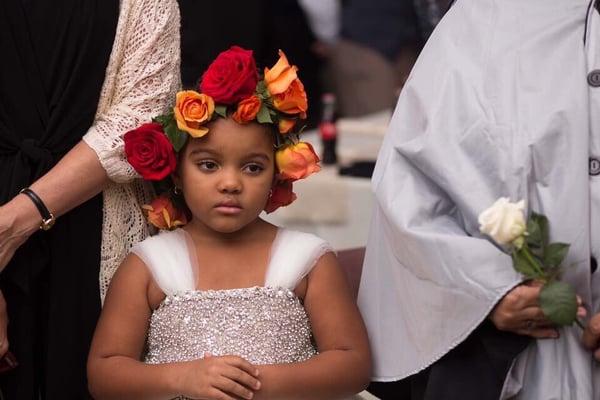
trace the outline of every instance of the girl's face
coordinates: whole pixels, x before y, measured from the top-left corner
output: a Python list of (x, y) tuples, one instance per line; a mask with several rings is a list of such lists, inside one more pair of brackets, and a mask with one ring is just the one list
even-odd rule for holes
[(271, 137), (264, 127), (256, 123), (241, 125), (230, 119), (219, 118), (210, 124), (210, 132), (201, 138), (190, 140), (180, 158), (178, 174), (175, 178), (176, 184), (182, 189), (185, 200), (193, 216), (192, 223), (197, 226), (221, 233), (231, 233), (239, 230), (256, 220), (266, 204), (272, 184), (275, 171), (273, 142)]

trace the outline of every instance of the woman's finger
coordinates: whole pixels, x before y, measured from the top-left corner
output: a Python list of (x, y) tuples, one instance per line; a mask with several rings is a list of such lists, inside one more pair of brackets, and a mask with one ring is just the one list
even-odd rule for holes
[(544, 283), (538, 280), (532, 280), (527, 282), (526, 281), (525, 285), (530, 287), (534, 287), (541, 288), (544, 286)]
[(541, 290), (540, 286), (522, 285), (516, 288), (519, 299), (516, 305), (521, 308), (531, 307), (535, 307), (539, 306), (539, 295)]
[(538, 327), (534, 325), (533, 326), (524, 328), (517, 332), (518, 334), (529, 336), (538, 339), (557, 339), (559, 336), (558, 330), (556, 328), (544, 327)]
[(600, 314), (595, 314), (589, 322), (583, 334), (582, 339), (584, 346), (590, 350), (593, 350), (597, 349), (600, 339)]
[(8, 316), (7, 311), (6, 303), (3, 295), (0, 290), (0, 358), (4, 356), (8, 350), (9, 345), (7, 335)]
[(526, 321), (533, 321), (537, 325), (550, 324), (543, 312), (541, 308), (537, 306), (531, 306), (521, 310), (518, 314), (520, 319), (525, 322)]

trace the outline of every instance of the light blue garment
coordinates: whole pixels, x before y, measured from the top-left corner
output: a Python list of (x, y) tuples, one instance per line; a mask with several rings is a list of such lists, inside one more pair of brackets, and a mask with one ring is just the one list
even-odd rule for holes
[[(426, 368), (461, 342), (487, 317), (496, 302), (522, 280), (513, 269), (510, 257), (478, 232), (477, 215), (501, 196), (525, 200), (529, 210), (546, 214), (551, 221), (551, 240), (571, 243), (564, 279), (574, 285), (579, 295), (598, 312), (600, 303), (600, 272), (590, 276), (590, 253), (600, 256), (600, 176), (589, 176), (588, 158), (600, 156), (600, 89), (587, 84), (587, 72), (600, 67), (600, 20), (596, 11), (591, 12), (587, 48), (584, 44), (588, 0), (458, 0), (439, 24), (419, 58), (402, 93), (381, 150), (372, 182), (376, 199), (358, 301), (369, 332), (374, 355), (374, 381), (396, 381)], [(600, 372), (590, 353), (581, 347), (579, 327), (562, 328), (558, 340), (535, 341), (517, 359), (506, 382), (504, 396), (532, 400), (540, 399), (583, 400), (600, 399)]]

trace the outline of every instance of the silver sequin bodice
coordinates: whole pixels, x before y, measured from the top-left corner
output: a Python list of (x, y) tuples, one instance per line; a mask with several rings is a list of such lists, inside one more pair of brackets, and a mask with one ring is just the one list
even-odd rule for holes
[(184, 361), (202, 358), (205, 352), (215, 355), (237, 355), (255, 364), (268, 364), (287, 363), (303, 361), (316, 354), (312, 339), (310, 324), (306, 312), (296, 295), (290, 289), (267, 287), (248, 288), (212, 291), (192, 291), (167, 297), (151, 317), (147, 342), (148, 350), (145, 361), (153, 364)]

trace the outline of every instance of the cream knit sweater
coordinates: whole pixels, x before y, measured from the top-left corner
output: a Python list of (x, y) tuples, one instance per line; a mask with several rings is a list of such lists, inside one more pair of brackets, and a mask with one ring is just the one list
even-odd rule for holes
[(108, 285), (116, 269), (133, 245), (148, 236), (149, 230), (140, 207), (151, 199), (151, 191), (127, 162), (124, 156), (122, 136), (128, 131), (166, 111), (171, 104), (180, 85), (180, 16), (176, 0), (121, 0), (119, 20), (94, 123), (83, 139), (97, 154), (103, 167), (112, 181), (103, 193), (103, 219), (101, 253), (100, 286), (101, 297), (104, 299)]

